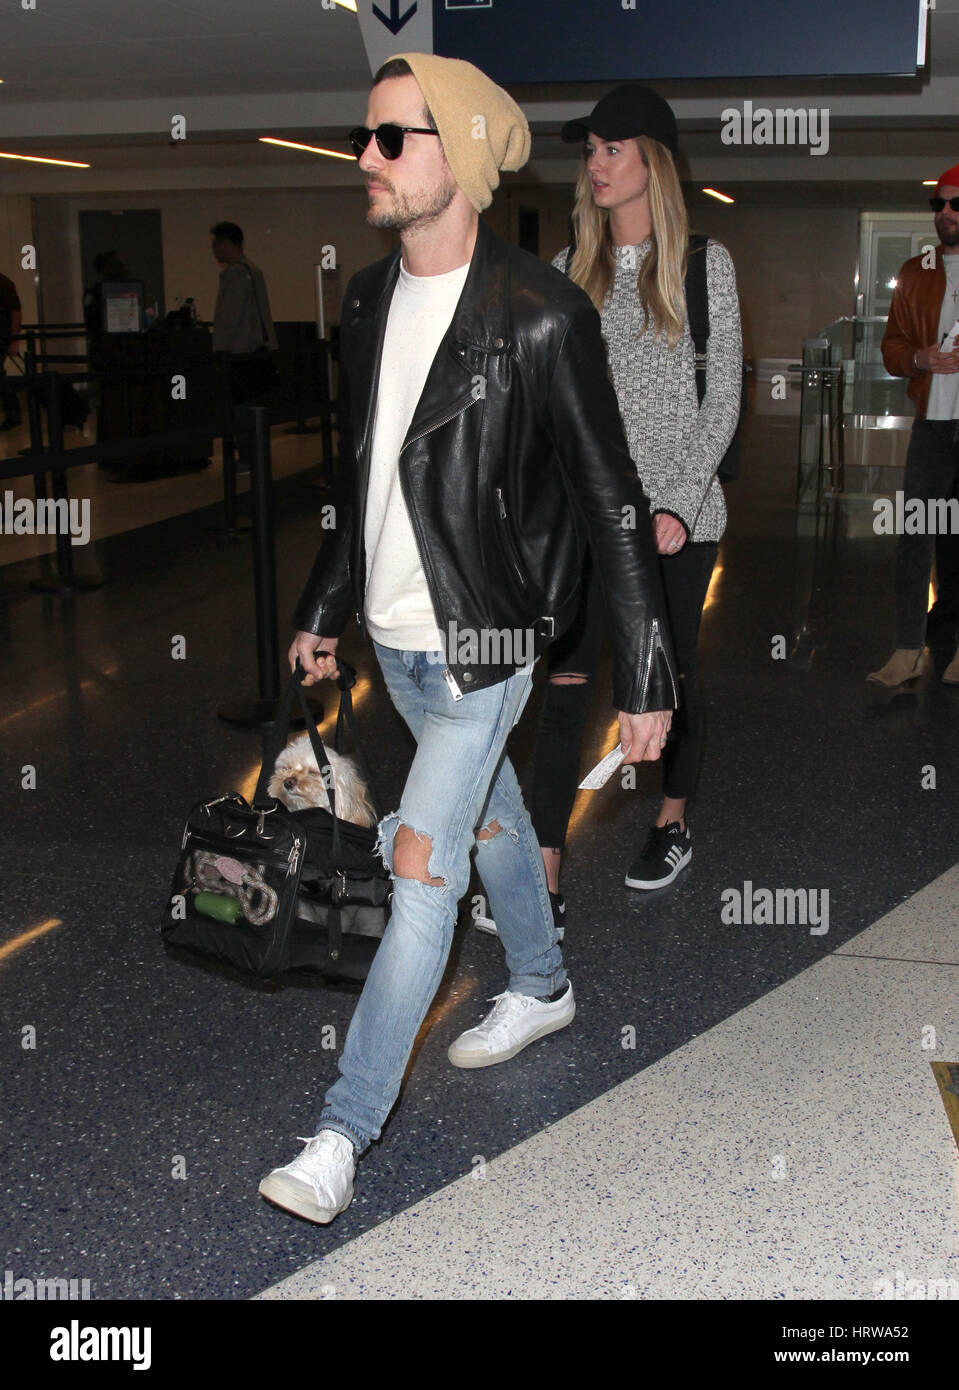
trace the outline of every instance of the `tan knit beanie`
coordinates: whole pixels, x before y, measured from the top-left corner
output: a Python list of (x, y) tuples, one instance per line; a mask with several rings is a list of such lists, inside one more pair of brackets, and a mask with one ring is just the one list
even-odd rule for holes
[(478, 211), (485, 209), (492, 201), (492, 193), (499, 183), (499, 170), (516, 171), (526, 163), (530, 150), (530, 135), (527, 119), (517, 103), (478, 68), (466, 61), (415, 52), (392, 55), (407, 61), (434, 118), (448, 163), (457, 183)]

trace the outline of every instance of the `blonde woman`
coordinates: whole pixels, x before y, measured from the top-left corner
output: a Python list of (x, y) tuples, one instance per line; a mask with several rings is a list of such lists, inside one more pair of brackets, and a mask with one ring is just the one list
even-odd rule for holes
[[(573, 213), (575, 249), (566, 248), (553, 261), (588, 293), (600, 312), (610, 367), (632, 456), (650, 502), (677, 661), (682, 675), (681, 703), (663, 758), (663, 799), (656, 821), (625, 875), (628, 887), (651, 890), (671, 883), (691, 859), (691, 838), (685, 810), (698, 776), (703, 724), (696, 655), (701, 613), (727, 517), (723, 489), (715, 474), (735, 432), (741, 403), (742, 353), (739, 306), (733, 265), (727, 250), (714, 240), (694, 254), (705, 255), (709, 321), (705, 395), (699, 407), (684, 288), (688, 245), (687, 215), (673, 157), (677, 148), (676, 122), (669, 105), (650, 88), (633, 82), (613, 89), (588, 116), (563, 126), (562, 140), (584, 147)], [(562, 851), (579, 775), (580, 747), (600, 645), (603, 599), (597, 583), (590, 582), (578, 622), (549, 650), (550, 677), (537, 739), (530, 799), (531, 818), (543, 853), (555, 922), (562, 936), (564, 904), (559, 881)]]

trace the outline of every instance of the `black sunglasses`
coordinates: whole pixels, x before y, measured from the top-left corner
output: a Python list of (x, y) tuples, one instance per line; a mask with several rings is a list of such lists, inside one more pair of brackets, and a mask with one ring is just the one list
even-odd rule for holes
[(384, 158), (394, 161), (402, 152), (405, 133), (418, 133), (438, 135), (438, 130), (428, 128), (406, 127), (391, 123), (380, 124), (374, 131), (364, 127), (357, 127), (350, 132), (349, 139), (354, 152), (359, 159), (365, 151), (371, 138), (375, 137), (378, 149)]
[(959, 211), (959, 195), (948, 199), (940, 197), (933, 197), (929, 199), (929, 204), (932, 210), (937, 213), (943, 211), (948, 204), (952, 211)]

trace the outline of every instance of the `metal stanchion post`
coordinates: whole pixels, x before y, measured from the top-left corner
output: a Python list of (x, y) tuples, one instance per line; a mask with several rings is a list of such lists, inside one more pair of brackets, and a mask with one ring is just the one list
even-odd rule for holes
[(223, 438), (223, 467), (225, 529), (231, 534), (238, 534), (237, 518), (236, 451), (234, 437), (230, 435)]
[(221, 396), (221, 408), (223, 412), (224, 432), (222, 439), (222, 454), (224, 501), (224, 521), (208, 524), (207, 530), (233, 537), (248, 534), (252, 529), (250, 523), (239, 519), (237, 513), (237, 484), (236, 447), (232, 432), (234, 415), (232, 396), (232, 380), (229, 353), (217, 354), (221, 370), (222, 391)]
[(296, 424), (285, 429), (285, 434), (314, 434), (320, 432), (322, 426), (306, 425), (306, 407), (313, 397), (308, 375), (311, 362), (311, 345), (305, 341), (304, 325), (298, 323), (294, 355), (294, 367), (297, 420)]
[(320, 339), (313, 346), (319, 359), (317, 377), (319, 383), (318, 402), (320, 414), (321, 454), (320, 464), (321, 476), (306, 485), (314, 490), (325, 492), (329, 490), (334, 480), (334, 463), (332, 433), (332, 408), (330, 378), (330, 344), (324, 339)]
[(316, 345), (320, 356), (320, 369), (319, 378), (321, 383), (320, 396), (321, 407), (322, 461), (325, 479), (328, 485), (332, 484), (333, 478), (332, 408), (330, 381), (330, 368), (329, 345), (324, 339)]
[[(274, 720), (280, 696), (273, 508), (270, 445), (269, 407), (250, 407), (255, 423), (255, 450), (251, 465), (251, 505), (253, 521), (253, 564), (259, 699), (227, 702), (218, 706), (217, 715), (226, 722), (248, 726), (270, 727)], [(322, 706), (313, 705), (314, 717), (322, 718)]]
[[(57, 574), (46, 574), (32, 581), (30, 587), (36, 591), (50, 593), (71, 593), (91, 591), (101, 586), (103, 581), (98, 577), (77, 575), (74, 568), (72, 542), (69, 530), (69, 500), (65, 468), (62, 464), (51, 469), (52, 488), (55, 503), (66, 502), (63, 510), (67, 519), (67, 529), (63, 531), (58, 524), (55, 532), (57, 567)], [(46, 401), (48, 429), (48, 450), (53, 457), (61, 456), (63, 449), (63, 435), (57, 372), (47, 372)], [(55, 506), (58, 517), (61, 509)]]
[(269, 411), (262, 406), (252, 409), (255, 425), (255, 465), (251, 471), (251, 503), (256, 523), (253, 539), (254, 588), (258, 663), (259, 700), (273, 703), (279, 696), (277, 612)]
[[(26, 401), (30, 440), (30, 444), (26, 450), (20, 450), (22, 454), (41, 454), (44, 450), (44, 444), (41, 412), (38, 392), (34, 386), (28, 386), (26, 390)], [(26, 335), (27, 346), (24, 359), (25, 376), (32, 378), (36, 372), (35, 334), (29, 330)], [(35, 473), (34, 478), (35, 496), (38, 501), (46, 498), (46, 481), (44, 473)]]
[[(21, 454), (39, 453), (43, 451), (43, 437), (40, 404), (37, 391), (31, 387), (26, 387), (26, 402), (30, 439), (30, 445), (25, 449), (19, 450)], [(36, 372), (36, 339), (33, 330), (28, 330), (25, 335), (26, 347), (24, 358), (24, 375), (31, 378)], [(43, 475), (35, 475), (35, 485), (38, 489), (36, 494), (38, 499), (45, 495), (45, 483)]]

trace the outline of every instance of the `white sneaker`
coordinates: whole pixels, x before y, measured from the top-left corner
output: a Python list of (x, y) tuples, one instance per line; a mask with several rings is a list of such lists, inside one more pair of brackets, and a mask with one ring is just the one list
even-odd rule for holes
[(259, 1183), (259, 1193), (274, 1204), (314, 1222), (324, 1224), (329, 1222), (349, 1205), (353, 1194), (353, 1180), (356, 1163), (354, 1146), (343, 1134), (329, 1129), (321, 1129), (315, 1137), (300, 1140), (306, 1144), (304, 1151), (288, 1165), (274, 1170)]
[(477, 929), (484, 933), (492, 935), (498, 935), (495, 919), (483, 914), (476, 914), (472, 916), (472, 925)]
[(572, 986), (569, 981), (566, 993), (555, 1003), (544, 1003), (534, 997), (507, 991), (495, 998), (493, 1008), (480, 1025), (461, 1034), (448, 1049), (448, 1058), (454, 1066), (465, 1068), (478, 1068), (492, 1065), (512, 1058), (533, 1041), (565, 1026), (573, 1020), (575, 1009)]
[[(565, 926), (563, 920), (566, 910), (565, 898), (563, 894), (548, 890), (554, 924), (557, 931), (557, 941), (562, 942), (564, 938)], [(498, 935), (495, 919), (483, 914), (474, 914), (472, 918), (472, 925), (482, 932), (492, 935)]]

